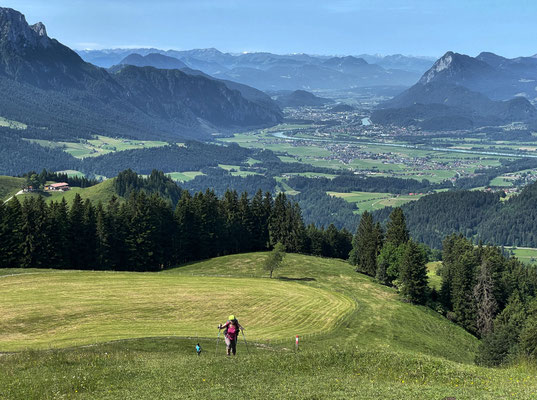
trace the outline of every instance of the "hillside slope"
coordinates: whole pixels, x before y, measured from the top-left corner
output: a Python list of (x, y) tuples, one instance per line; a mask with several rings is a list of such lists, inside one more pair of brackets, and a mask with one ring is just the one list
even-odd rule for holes
[(25, 179), (8, 176), (0, 176), (0, 201), (4, 201), (6, 200), (18, 192), (22, 187), (25, 181)]
[[(40, 275), (20, 275), (0, 280), (1, 290), (6, 294), (4, 307), (19, 309), (20, 291), (39, 284), (41, 289), (26, 297), (25, 308), (29, 311), (16, 314), (4, 313), (0, 325), (12, 327), (0, 333), (0, 351), (26, 348), (61, 347), (120, 339), (151, 336), (186, 336), (211, 337), (216, 320), (232, 312), (240, 316), (241, 323), (248, 329), (250, 339), (258, 342), (291, 339), (296, 335), (305, 335), (304, 344), (307, 348), (319, 348), (336, 344), (371, 349), (388, 349), (434, 356), (467, 363), (472, 362), (477, 340), (463, 330), (429, 309), (401, 302), (395, 292), (354, 271), (350, 265), (343, 261), (291, 254), (287, 256), (284, 267), (276, 273), (279, 279), (269, 280), (260, 268), (267, 253), (252, 253), (217, 258), (154, 274), (115, 273), (111, 275), (101, 272), (67, 273), (51, 272)], [(220, 290), (225, 287), (234, 288), (239, 297), (226, 297)], [(30, 310), (42, 309), (39, 314), (49, 317), (33, 318)], [(100, 303), (91, 302), (92, 294), (99, 290)], [(25, 325), (24, 333), (14, 321), (13, 317)], [(73, 313), (67, 310), (72, 306), (84, 311)], [(188, 287), (199, 288), (192, 294)], [(121, 297), (121, 304), (114, 301)]]
[[(526, 365), (500, 369), (483, 368), (470, 365), (476, 339), (430, 310), (401, 302), (394, 291), (354, 272), (347, 262), (289, 254), (276, 279), (267, 279), (259, 268), (267, 253), (251, 253), (213, 259), (154, 274), (33, 270), (13, 276), (14, 270), (0, 270), (0, 288), (6, 300), (0, 307), (0, 352), (10, 342), (19, 349), (25, 338), (34, 336), (30, 348), (63, 347), (85, 343), (97, 343), (92, 346), (1, 354), (4, 374), (0, 374), (0, 397), (14, 399), (57, 397), (96, 399), (151, 398), (188, 399), (217, 399), (223, 396), (257, 399), (291, 398), (298, 399), (326, 398), (345, 399), (480, 399), (503, 398), (533, 399), (537, 390), (534, 367)], [(222, 339), (216, 342), (217, 326), (231, 312), (237, 315), (246, 329), (238, 344), (238, 356), (232, 359), (225, 357)], [(300, 335), (300, 351), (293, 351), (295, 334)], [(13, 313), (6, 309), (16, 303), (23, 312)], [(201, 357), (195, 354), (196, 342), (202, 345)], [(130, 338), (144, 338), (101, 343), (113, 339)], [(38, 284), (45, 290), (27, 290)]]
[[(419, 241), (435, 248), (441, 248), (443, 238), (452, 233), (459, 233), (477, 242), (502, 246), (537, 247), (537, 183), (526, 185), (519, 194), (515, 195), (504, 201), (498, 193), (465, 190), (461, 191), (452, 191), (425, 196), (415, 202), (409, 203), (402, 206), (411, 235)], [(386, 221), (392, 209), (387, 208), (374, 212), (377, 220)]]

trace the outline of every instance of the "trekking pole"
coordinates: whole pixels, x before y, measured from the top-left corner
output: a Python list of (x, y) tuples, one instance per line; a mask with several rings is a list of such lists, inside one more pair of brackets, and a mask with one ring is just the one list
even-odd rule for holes
[(244, 332), (243, 331), (242, 329), (241, 331), (246, 347), (248, 355), (249, 353), (250, 355), (249, 350), (245, 336)]
[(215, 352), (215, 357), (217, 354), (217, 350), (219, 338), (221, 330), (220, 326), (218, 329), (218, 334), (216, 343)]

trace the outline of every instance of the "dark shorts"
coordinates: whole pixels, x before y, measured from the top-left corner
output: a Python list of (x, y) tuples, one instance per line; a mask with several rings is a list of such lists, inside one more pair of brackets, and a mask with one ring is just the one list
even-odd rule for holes
[(225, 340), (225, 342), (228, 349), (231, 349), (234, 353), (236, 350), (237, 338), (236, 338), (233, 340), (229, 338), (226, 335)]

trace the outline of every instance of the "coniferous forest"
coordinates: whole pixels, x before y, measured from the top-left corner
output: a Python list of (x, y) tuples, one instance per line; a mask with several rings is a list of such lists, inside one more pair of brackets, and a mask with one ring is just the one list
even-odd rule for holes
[(15, 268), (50, 268), (154, 271), (196, 260), (237, 253), (270, 249), (280, 241), (288, 252), (295, 252), (347, 259), (350, 250), (352, 234), (344, 230), (340, 231), (333, 226), (323, 229), (304, 226), (299, 206), (291, 201), (282, 193), (275, 198), (269, 193), (257, 192), (251, 199), (245, 192), (241, 195), (234, 191), (228, 191), (220, 198), (211, 190), (192, 195), (184, 190), (178, 199), (176, 191), (170, 190), (148, 194), (152, 179), (144, 180), (145, 190), (134, 190), (140, 183), (137, 177), (127, 172), (116, 182), (117, 190), (129, 196), (125, 202), (115, 197), (106, 205), (82, 199), (78, 194), (70, 206), (65, 200), (48, 204), (41, 196), (25, 198), (22, 203), (15, 197), (7, 203), (0, 205), (0, 265)]
[[(70, 205), (64, 199), (47, 203), (42, 196), (28, 196), (21, 202), (15, 197), (0, 206), (0, 265), (13, 268), (39, 268), (156, 271), (202, 259), (245, 252), (270, 250), (280, 243), (287, 252), (345, 259), (359, 272), (370, 276), (383, 285), (395, 287), (406, 301), (427, 306), (439, 312), (471, 333), (482, 339), (476, 361), (485, 365), (500, 365), (520, 356), (536, 357), (537, 313), (534, 298), (537, 293), (537, 271), (504, 254), (499, 247), (476, 245), (461, 234), (449, 234), (442, 242), (442, 254), (413, 239), (403, 208), (394, 208), (383, 225), (369, 211), (362, 214), (354, 236), (346, 229), (339, 230), (331, 223), (327, 228), (304, 224), (300, 207), (283, 193), (277, 195), (259, 190), (253, 196), (228, 190), (219, 197), (212, 189), (194, 193), (180, 188), (162, 172), (154, 171), (146, 178), (130, 170), (120, 172), (113, 182), (116, 195), (106, 204), (84, 200), (77, 194)], [(443, 261), (437, 273), (441, 278), (441, 289), (430, 289), (426, 263), (433, 257), (441, 257)], [(471, 192), (480, 207), (497, 204), (497, 195)], [(30, 173), (24, 176), (37, 182), (67, 178), (44, 170), (40, 174)], [(529, 200), (535, 185), (530, 185), (522, 195), (512, 200), (528, 211)], [(97, 181), (73, 178), (71, 184), (83, 187), (93, 186)], [(480, 218), (469, 210), (465, 212), (467, 223)], [(459, 192), (443, 194), (451, 199), (466, 195)], [(513, 212), (513, 207), (508, 207), (505, 212)], [(498, 222), (502, 217), (501, 211), (497, 216)]]
[(349, 260), (355, 267), (357, 271), (375, 278), (377, 282), (395, 287), (404, 299), (413, 303), (425, 305), (443, 314), (450, 320), (481, 339), (476, 358), (478, 365), (497, 366), (522, 358), (537, 359), (537, 303), (535, 299), (537, 292), (537, 270), (503, 253), (500, 247), (494, 246), (474, 245), (471, 241), (459, 234), (448, 235), (443, 241), (442, 262), (437, 274), (441, 277), (441, 290), (429, 289), (426, 264), (428, 256), (426, 247), (411, 239), (402, 208), (396, 208), (390, 214), (385, 229), (367, 212), (363, 214), (354, 238)]

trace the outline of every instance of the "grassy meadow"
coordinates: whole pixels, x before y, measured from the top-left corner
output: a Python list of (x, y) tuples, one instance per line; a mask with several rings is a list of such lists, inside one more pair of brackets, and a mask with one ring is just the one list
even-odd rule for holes
[(369, 212), (381, 209), (388, 206), (393, 207), (398, 207), (411, 201), (415, 201), (424, 196), (424, 194), (406, 195), (396, 195), (388, 193), (364, 192), (354, 191), (349, 193), (333, 192), (327, 192), (328, 195), (341, 198), (350, 203), (355, 203), (358, 208), (357, 212), (362, 214), (365, 210)]
[(119, 151), (139, 149), (165, 146), (167, 143), (163, 141), (152, 141), (136, 140), (124, 138), (113, 138), (100, 135), (96, 135), (93, 139), (82, 139), (77, 142), (68, 142), (32, 139), (26, 139), (44, 147), (59, 148), (77, 158), (95, 157)]
[[(451, 397), (458, 399), (535, 398), (537, 391), (536, 367), (524, 364), (505, 369), (490, 369), (472, 365), (477, 339), (432, 310), (402, 302), (394, 290), (377, 284), (370, 278), (356, 273), (345, 261), (290, 254), (272, 280), (259, 268), (268, 253), (252, 253), (215, 258), (156, 273), (145, 273), (0, 269), (0, 363), (0, 399), (216, 399), (225, 396), (254, 399), (349, 399), (440, 399)], [(217, 325), (225, 320), (229, 313), (234, 313), (245, 328), (247, 343), (240, 338), (237, 357), (226, 357), (222, 337), (217, 345)], [(300, 350), (295, 352), (294, 335), (300, 335)], [(199, 342), (204, 350), (199, 358), (193, 348)], [(437, 264), (428, 266), (433, 274)]]
[(177, 172), (167, 173), (166, 175), (168, 176), (175, 181), (184, 182), (186, 182), (195, 179), (195, 177), (199, 176), (204, 175), (201, 171), (187, 171), (185, 172)]
[(25, 183), (25, 179), (21, 178), (6, 176), (0, 176), (0, 201), (5, 201), (22, 189), (22, 188)]
[(23, 123), (16, 121), (7, 119), (3, 117), (0, 117), (0, 127), (4, 127), (17, 130), (23, 130), (27, 129), (27, 125)]
[(537, 264), (537, 249), (535, 248), (529, 248), (522, 247), (518, 248), (506, 248), (507, 251), (512, 251), (513, 255), (515, 256), (521, 261), (528, 264)]
[[(240, 398), (315, 399), (325, 398), (394, 399), (483, 399), (504, 398), (533, 399), (537, 391), (536, 368), (527, 364), (498, 370), (472, 365), (477, 343), (475, 338), (430, 309), (402, 302), (394, 290), (377, 284), (372, 279), (357, 273), (344, 261), (288, 254), (282, 267), (272, 280), (259, 268), (268, 253), (251, 253), (216, 258), (157, 273), (145, 273), (0, 269), (0, 293), (3, 300), (0, 306), (0, 399), (50, 398), (81, 399), (204, 398), (213, 399), (234, 395)], [(248, 347), (241, 337), (236, 358), (226, 358), (221, 337), (217, 346), (217, 325), (225, 320), (233, 312), (244, 326)], [(199, 342), (204, 350), (200, 358), (195, 354), (194, 345)], [(300, 335), (300, 351), (294, 349), (294, 335)]]
[[(90, 199), (96, 203), (100, 201), (104, 204), (108, 203), (113, 196), (117, 196), (114, 187), (114, 179), (110, 179), (88, 188), (71, 187), (67, 192), (57, 191), (44, 192), (43, 196), (46, 202), (61, 201), (64, 197), (68, 203), (72, 202), (77, 194), (79, 194), (83, 200)], [(36, 193), (29, 193), (27, 194), (22, 194), (16, 197), (22, 202), (25, 197), (33, 197), (43, 195)]]

